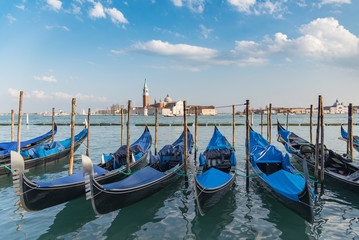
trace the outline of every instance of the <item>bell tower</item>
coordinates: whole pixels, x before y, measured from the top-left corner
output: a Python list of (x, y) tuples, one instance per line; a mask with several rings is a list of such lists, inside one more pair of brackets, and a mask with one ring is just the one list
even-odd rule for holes
[(149, 105), (149, 91), (147, 86), (146, 79), (145, 79), (143, 91), (143, 107), (145, 107)]

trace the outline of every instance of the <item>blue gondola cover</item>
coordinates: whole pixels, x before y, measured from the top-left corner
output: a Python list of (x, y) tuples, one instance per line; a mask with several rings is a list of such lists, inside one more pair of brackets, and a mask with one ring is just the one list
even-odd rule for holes
[[(69, 176), (64, 177), (62, 178), (56, 179), (52, 181), (44, 182), (34, 182), (40, 186), (38, 187), (47, 187), (59, 185), (75, 183), (84, 181), (85, 180), (83, 176), (83, 172), (82, 170), (78, 172)], [(96, 165), (93, 165), (94, 169), (95, 176), (93, 177), (96, 177), (107, 173), (108, 171)]]
[(106, 190), (121, 189), (125, 189), (143, 185), (150, 182), (154, 181), (164, 176), (165, 176), (165, 174), (149, 166), (146, 167), (134, 173), (130, 176), (121, 181), (103, 185), (103, 186)]
[(276, 191), (280, 193), (288, 198), (293, 200), (295, 201), (299, 201), (298, 194), (302, 192), (305, 186), (305, 181), (303, 177), (299, 175), (295, 175), (284, 170), (280, 170), (268, 176), (266, 175), (262, 175), (262, 176), (271, 187)]
[(233, 176), (233, 175), (226, 173), (215, 168), (210, 168), (210, 169), (206, 171), (200, 175), (196, 176), (196, 177), (198, 181), (203, 187), (208, 188), (215, 188), (221, 186), (229, 181)]

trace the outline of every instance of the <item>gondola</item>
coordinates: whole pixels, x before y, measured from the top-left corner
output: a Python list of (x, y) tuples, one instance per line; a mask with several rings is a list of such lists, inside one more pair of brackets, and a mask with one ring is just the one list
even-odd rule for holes
[[(52, 130), (50, 130), (50, 131), (42, 135), (32, 139), (25, 141), (20, 142), (20, 151), (25, 151), (37, 146), (42, 143), (48, 141), (52, 136)], [(10, 152), (17, 149), (17, 142), (15, 141), (13, 142), (6, 142), (0, 143), (0, 165), (3, 164), (8, 164), (10, 161)], [(55, 123), (54, 128), (54, 134), (58, 133), (57, 132), (57, 126)]]
[[(14, 175), (14, 188), (15, 194), (20, 196), (22, 207), (28, 211), (37, 211), (66, 202), (85, 194), (85, 183), (82, 170), (76, 173), (65, 177), (46, 182), (32, 182), (24, 175), (24, 162), (20, 154), (12, 151), (12, 165), (16, 172)], [(117, 180), (122, 179), (127, 176), (124, 173), (126, 166), (122, 163), (126, 162), (126, 145), (119, 148), (116, 152), (110, 155), (112, 159), (105, 161), (103, 161), (99, 164), (94, 166), (97, 181), (104, 183), (108, 183)], [(131, 161), (130, 168), (132, 171), (136, 171), (146, 165), (148, 161), (148, 152), (149, 152), (152, 140), (151, 135), (147, 127), (146, 127), (140, 138), (130, 146)]]
[(296, 175), (296, 169), (291, 164), (288, 154), (285, 155), (274, 146), (269, 144), (261, 135), (250, 129), (250, 167), (252, 174), (257, 175), (254, 179), (268, 191), (276, 199), (311, 223), (313, 220), (313, 208), (315, 197), (313, 190), (310, 186), (308, 172), (305, 164), (304, 168), (305, 178), (300, 175)]
[[(359, 167), (346, 158), (325, 147), (325, 159), (324, 168), (325, 182), (331, 183), (340, 187), (354, 192), (359, 193)], [(298, 136), (294, 133), (286, 130), (278, 123), (278, 141), (282, 143), (285, 147), (288, 152), (291, 153), (295, 160), (300, 164), (301, 164), (305, 161), (307, 164), (310, 171), (314, 174), (315, 164), (315, 145), (309, 142)], [(320, 175), (321, 168), (321, 164), (319, 162), (318, 175)], [(319, 156), (319, 160), (322, 158)]]
[(223, 196), (229, 191), (233, 184), (236, 176), (235, 171), (236, 162), (234, 149), (227, 140), (220, 132), (216, 126), (213, 135), (205, 151), (199, 155), (199, 166), (195, 178), (195, 194), (199, 212), (203, 215), (222, 199)]
[[(86, 185), (86, 198), (91, 199), (93, 208), (96, 214), (105, 214), (127, 206), (143, 199), (159, 191), (175, 181), (177, 179), (184, 173), (184, 132), (172, 145), (166, 145), (160, 150), (156, 156), (151, 155), (151, 161), (146, 167), (134, 173), (128, 177), (126, 179), (108, 184), (101, 185), (94, 176), (94, 171), (92, 162), (90, 158), (83, 155), (82, 160), (84, 174), (87, 174), (85, 178), (88, 178)], [(188, 141), (188, 153), (191, 153), (193, 140), (190, 131), (187, 131)], [(187, 155), (189, 160), (189, 155)]]
[[(359, 136), (353, 136), (353, 148), (357, 150), (358, 152), (359, 150)], [(344, 130), (343, 125), (341, 125), (341, 136), (342, 136), (341, 140), (343, 140), (347, 141), (348, 137), (348, 135), (347, 131)]]

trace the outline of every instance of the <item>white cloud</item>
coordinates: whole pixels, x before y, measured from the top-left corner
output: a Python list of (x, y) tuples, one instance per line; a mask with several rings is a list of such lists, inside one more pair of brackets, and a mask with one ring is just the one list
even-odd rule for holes
[(97, 18), (106, 18), (106, 17), (103, 6), (100, 2), (93, 2), (94, 6), (94, 8), (90, 9), (89, 14), (90, 17)]
[(115, 8), (109, 9), (111, 8), (107, 8), (106, 10), (105, 8), (106, 13), (111, 17), (112, 22), (117, 23), (115, 24), (119, 23), (123, 23), (126, 24), (130, 23), (128, 21), (120, 11)]
[[(9, 93), (11, 97), (18, 98), (19, 98), (20, 94), (20, 90), (16, 90), (16, 89), (9, 88), (8, 90), (8, 94)], [(23, 97), (26, 98), (30, 98), (31, 96), (32, 95), (28, 92), (23, 92)]]
[(11, 14), (8, 14), (7, 17), (9, 21), (10, 25), (11, 24), (16, 21), (16, 17), (15, 19)]
[(160, 40), (153, 40), (145, 43), (139, 42), (132, 47), (138, 51), (150, 53), (157, 55), (171, 56), (185, 58), (195, 60), (201, 60), (201, 61), (215, 57), (217, 54), (217, 50), (197, 46), (193, 46), (185, 44), (171, 44), (167, 42), (164, 42)]
[(80, 93), (72, 94), (74, 95), (62, 92), (55, 92), (54, 95), (56, 98), (63, 99), (68, 99), (75, 98), (79, 100), (85, 101), (98, 102), (106, 102), (109, 100), (105, 97), (101, 96), (88, 95)]
[(351, 0), (322, 0), (321, 4), (351, 4)]
[(25, 9), (25, 6), (23, 5), (15, 5), (16, 8), (23, 10)]
[(34, 79), (37, 80), (48, 82), (57, 82), (56, 78), (53, 76), (34, 76)]
[(70, 29), (68, 27), (64, 26), (53, 26), (45, 25), (45, 29), (50, 30), (54, 29), (52, 28), (57, 28), (62, 29), (66, 31), (70, 31)]
[(209, 29), (205, 27), (205, 26), (201, 24), (200, 27), (202, 31), (201, 32), (201, 33), (203, 37), (203, 38), (208, 39), (209, 35), (213, 30), (214, 29)]
[(171, 0), (175, 6), (180, 7), (184, 6), (183, 5), (183, 4), (182, 0)]
[(189, 8), (191, 11), (199, 13), (202, 13), (204, 9), (205, 0), (171, 0), (173, 4), (177, 7), (181, 7), (185, 6)]
[(60, 10), (62, 6), (62, 2), (59, 0), (46, 0), (46, 1), (50, 8), (56, 11)]
[(228, 0), (229, 3), (237, 8), (237, 11), (242, 12), (250, 13), (251, 12), (250, 9), (252, 7), (256, 4), (256, 0)]
[(283, 14), (287, 12), (287, 7), (283, 5), (287, 4), (287, 0), (279, 0), (275, 1), (269, 0), (262, 1), (250, 0), (227, 0), (229, 4), (235, 7), (238, 12), (243, 12), (248, 14), (252, 14), (259, 15), (268, 14), (272, 15), (277, 18), (283, 18)]
[(282, 33), (276, 33), (273, 38), (266, 37), (261, 42), (247, 41), (236, 41), (236, 48), (232, 52), (236, 54), (259, 57), (267, 57), (278, 54), (289, 56), (294, 56), (311, 57), (315, 59), (325, 61), (337, 58), (346, 58), (356, 56), (359, 54), (359, 38), (340, 25), (336, 19), (332, 18), (319, 18), (309, 23), (300, 27), (299, 31), (302, 35), (299, 38), (289, 39), (287, 35)]
[(31, 96), (38, 99), (53, 99), (53, 96), (46, 95), (44, 91), (39, 90), (35, 90), (31, 92)]

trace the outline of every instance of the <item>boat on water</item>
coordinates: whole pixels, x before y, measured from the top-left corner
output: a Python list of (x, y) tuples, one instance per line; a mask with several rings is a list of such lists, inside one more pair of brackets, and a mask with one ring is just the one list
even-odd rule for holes
[[(91, 200), (93, 208), (96, 214), (105, 214), (127, 206), (143, 199), (161, 190), (182, 176), (184, 172), (184, 131), (181, 136), (171, 145), (166, 145), (159, 151), (157, 155), (151, 155), (150, 163), (146, 166), (123, 180), (107, 184), (100, 184), (95, 177), (93, 165), (91, 159), (83, 154), (82, 158), (83, 170), (89, 180), (87, 180), (86, 187), (86, 197)], [(187, 130), (187, 139), (188, 153), (192, 152), (193, 139), (189, 130)], [(191, 158), (187, 155), (187, 160)]]
[(288, 154), (284, 155), (281, 151), (274, 146), (269, 144), (261, 135), (250, 129), (250, 169), (253, 174), (257, 175), (254, 179), (261, 185), (276, 199), (287, 207), (295, 212), (306, 220), (312, 222), (314, 217), (313, 208), (315, 197), (314, 193), (310, 185), (308, 172), (306, 168), (306, 162), (304, 162), (304, 171), (305, 179), (302, 175), (295, 174), (299, 172), (291, 165)]
[[(354, 192), (359, 193), (359, 167), (355, 164), (345, 157), (325, 147), (324, 167), (325, 183), (329, 183)], [(284, 145), (286, 149), (294, 158), (299, 164), (306, 162), (310, 171), (314, 173), (315, 167), (315, 145), (311, 143), (300, 137), (294, 133), (284, 129), (278, 121), (277, 129), (278, 127), (278, 141)], [(319, 162), (318, 175), (320, 175), (321, 168), (321, 164)], [(321, 156), (319, 156), (319, 161), (321, 161)]]
[[(63, 117), (70, 116), (70, 113), (66, 112), (64, 112), (64, 111), (60, 109), (59, 112), (55, 113), (54, 116), (57, 117)], [(52, 117), (52, 113), (44, 113), (43, 116), (48, 117)]]
[(234, 149), (227, 140), (220, 132), (216, 126), (212, 137), (205, 151), (199, 155), (199, 166), (195, 178), (195, 196), (200, 214), (203, 215), (222, 199), (222, 198), (231, 188), (236, 178), (235, 169), (236, 164), (235, 151)]
[[(66, 202), (81, 196), (85, 194), (85, 181), (82, 170), (72, 175), (45, 182), (31, 182), (25, 175), (24, 166), (24, 162), (20, 154), (12, 152), (12, 161), (13, 169), (15, 169), (14, 180), (14, 188), (15, 194), (20, 196), (21, 203), (22, 207), (28, 211), (37, 211)], [(126, 168), (126, 161), (127, 151), (126, 153), (127, 146), (123, 144), (115, 153), (103, 156), (101, 163), (92, 167), (96, 173), (94, 176), (99, 183), (107, 183), (125, 178), (127, 176), (124, 172)], [(152, 138), (148, 128), (146, 127), (143, 133), (137, 141), (130, 146), (130, 154), (132, 157), (130, 167), (131, 171), (135, 171), (147, 165), (149, 153), (152, 141)], [(81, 136), (79, 141), (84, 140)]]
[[(354, 134), (353, 139), (353, 148), (357, 150), (358, 152), (359, 150), (359, 136), (355, 136)], [(343, 140), (347, 141), (348, 137), (348, 135), (347, 131), (344, 130), (343, 125), (341, 125), (341, 132), (342, 140)]]
[[(15, 142), (6, 142), (0, 143), (0, 177), (4, 175), (9, 175), (11, 174), (11, 170), (9, 169), (10, 165), (10, 152), (12, 151), (16, 151), (17, 147), (17, 142), (13, 141)], [(25, 151), (38, 146), (44, 142), (46, 142), (50, 140), (52, 136), (52, 130), (51, 130), (46, 133), (42, 135), (32, 139), (26, 141), (22, 141), (20, 144), (20, 151)], [(54, 130), (54, 136), (57, 132), (57, 126), (55, 123)]]

